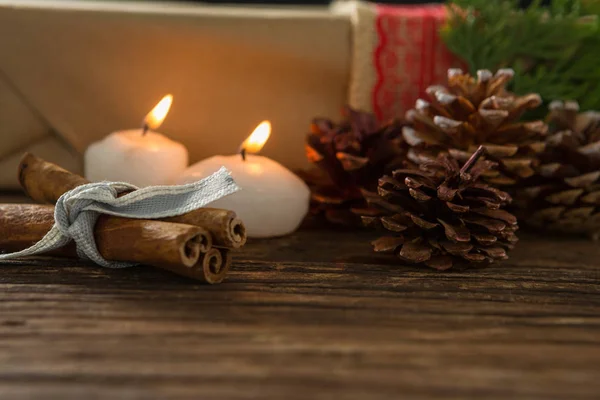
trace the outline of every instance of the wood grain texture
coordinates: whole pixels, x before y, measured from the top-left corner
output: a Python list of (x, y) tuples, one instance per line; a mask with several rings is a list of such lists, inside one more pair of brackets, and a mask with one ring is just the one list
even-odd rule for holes
[(524, 238), (509, 261), (485, 269), (444, 273), (391, 264), (384, 256), (369, 257), (368, 234), (305, 230), (290, 237), (248, 243), (242, 251), (234, 254), (233, 268), (226, 282), (218, 286), (204, 286), (147, 266), (114, 271), (72, 261), (48, 267), (42, 259), (13, 262), (0, 268), (0, 399), (56, 398), (61, 399), (99, 398), (132, 399), (152, 398), (235, 399), (470, 399), (595, 399), (600, 391), (600, 251), (598, 244), (581, 240)]

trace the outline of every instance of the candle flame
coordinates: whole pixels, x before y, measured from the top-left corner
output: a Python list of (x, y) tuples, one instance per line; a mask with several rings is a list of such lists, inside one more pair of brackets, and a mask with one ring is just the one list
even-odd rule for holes
[(173, 97), (170, 93), (161, 99), (158, 103), (146, 116), (144, 120), (144, 126), (150, 129), (156, 129), (162, 124), (168, 113), (171, 106), (173, 99)]
[(271, 131), (271, 125), (269, 121), (263, 121), (257, 126), (247, 139), (243, 142), (240, 149), (246, 153), (258, 153), (263, 147), (269, 138)]

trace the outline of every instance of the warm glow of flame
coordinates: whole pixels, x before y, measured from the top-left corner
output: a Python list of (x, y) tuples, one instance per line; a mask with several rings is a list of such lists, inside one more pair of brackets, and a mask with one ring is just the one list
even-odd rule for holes
[(144, 123), (147, 128), (152, 130), (158, 128), (163, 122), (168, 113), (171, 106), (173, 99), (173, 97), (170, 93), (162, 98), (158, 104), (147, 114), (144, 120)]
[(258, 153), (263, 147), (269, 138), (271, 131), (271, 125), (269, 121), (264, 121), (259, 124), (247, 139), (242, 143), (241, 148), (247, 153)]

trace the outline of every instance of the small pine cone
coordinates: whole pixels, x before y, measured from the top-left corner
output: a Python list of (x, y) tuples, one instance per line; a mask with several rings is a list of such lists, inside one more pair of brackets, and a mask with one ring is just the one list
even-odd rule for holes
[(484, 150), (481, 146), (461, 169), (457, 161), (447, 154), (440, 154), (435, 161), (422, 163), (418, 169), (403, 169), (394, 171), (392, 176), (383, 176), (379, 182), (378, 192), (365, 194), (368, 203), (381, 212), (378, 216), (363, 216), (364, 224), (390, 232), (372, 243), (376, 252), (391, 252), (406, 262), (421, 264), (440, 270), (445, 270), (454, 266), (465, 266), (486, 264), (507, 258), (507, 250), (512, 249), (517, 240), (515, 233), (518, 228), (516, 217), (501, 208), (511, 201), (510, 195), (479, 181), (480, 176), (497, 165), (491, 161), (477, 161)]
[(518, 121), (526, 110), (537, 108), (542, 102), (538, 93), (519, 96), (507, 92), (505, 87), (515, 73), (510, 69), (500, 69), (494, 74), (487, 70), (478, 70), (476, 79), (458, 69), (449, 69), (447, 86), (431, 86), (426, 91), (431, 101), (417, 100), (415, 108), (407, 112), (407, 120), (413, 126), (403, 128), (403, 135), (410, 148), (408, 152), (408, 158), (417, 164), (433, 160), (441, 153), (448, 153), (463, 163), (481, 144), (486, 147), (488, 159), (498, 163), (498, 168), (486, 172), (483, 178), (485, 182), (498, 186), (512, 186), (533, 175), (537, 164), (537, 156), (544, 148), (544, 138), (549, 127), (542, 121), (526, 122)]
[(388, 124), (380, 124), (373, 114), (359, 111), (346, 107), (344, 111), (345, 118), (339, 125), (325, 118), (315, 118), (311, 126), (311, 131), (306, 140), (306, 153), (309, 161), (319, 167), (303, 176), (311, 188), (312, 195), (311, 210), (313, 214), (323, 215), (331, 223), (345, 225), (360, 225), (360, 218), (356, 212), (365, 212), (366, 203), (362, 195), (362, 190), (375, 190), (379, 177), (401, 166), (403, 158), (402, 123), (396, 120)]
[(541, 163), (537, 175), (531, 178), (527, 184), (527, 188), (516, 192), (515, 202), (519, 210), (519, 215), (528, 226), (560, 233), (587, 235), (597, 239), (600, 234), (600, 112), (589, 112), (579, 113), (579, 105), (575, 102), (564, 102), (557, 101), (550, 103), (548, 119), (551, 129), (546, 145), (546, 149), (540, 156)]

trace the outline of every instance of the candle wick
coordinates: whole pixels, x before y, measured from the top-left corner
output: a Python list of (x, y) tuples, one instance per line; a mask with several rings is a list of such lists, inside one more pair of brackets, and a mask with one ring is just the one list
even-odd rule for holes
[(243, 146), (240, 151), (240, 155), (241, 155), (243, 161), (246, 161), (246, 150)]
[(149, 128), (148, 124), (144, 122), (142, 127), (142, 131), (141, 135), (144, 136), (145, 136), (149, 129)]

